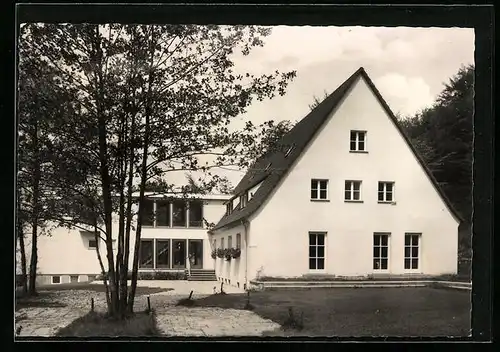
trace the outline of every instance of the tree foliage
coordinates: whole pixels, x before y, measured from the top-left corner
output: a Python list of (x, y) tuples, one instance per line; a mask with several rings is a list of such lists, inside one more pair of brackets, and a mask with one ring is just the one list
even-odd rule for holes
[[(270, 34), (270, 29), (253, 26), (140, 25), (46, 24), (32, 24), (23, 26), (20, 37), (21, 56), (35, 59), (45, 71), (39, 75), (54, 91), (65, 93), (56, 95), (56, 113), (47, 132), (47, 143), (52, 167), (46, 172), (50, 175), (53, 202), (57, 209), (54, 219), (67, 226), (93, 229), (96, 237), (104, 238), (108, 274), (105, 278), (109, 314), (122, 317), (133, 310), (138, 268), (138, 259), (145, 194), (148, 188), (160, 186), (170, 190), (173, 186), (161, 180), (169, 171), (204, 171), (208, 179), (200, 181), (203, 190), (225, 182), (209, 172), (214, 167), (233, 165), (244, 167), (255, 153), (248, 137), (259, 133), (252, 127), (229, 133), (228, 126), (235, 117), (243, 114), (251, 103), (285, 94), (288, 82), (295, 77), (295, 72), (275, 72), (258, 76), (236, 71), (233, 54), (238, 51), (247, 56), (253, 48), (264, 44), (263, 39)], [(127, 279), (130, 263), (132, 267), (132, 285), (128, 287)], [(117, 238), (117, 253), (113, 252), (112, 238)], [(27, 77), (37, 77), (34, 70), (26, 70)], [(114, 225), (113, 214), (117, 214), (118, 229)], [(135, 243), (131, 239), (131, 231), (135, 231)], [(102, 271), (104, 266), (97, 250)], [(32, 96), (26, 93), (26, 101)], [(190, 183), (188, 187), (200, 186)]]
[[(467, 227), (470, 222), (472, 211), (472, 158), (473, 124), (474, 70), (474, 66), (466, 66), (459, 69), (458, 73), (451, 78), (437, 98), (433, 106), (426, 109), (407, 119), (400, 119), (400, 122), (410, 139), (422, 156), (447, 196), (464, 219)], [(470, 248), (470, 233), (468, 231), (466, 236), (460, 239), (461, 251)]]

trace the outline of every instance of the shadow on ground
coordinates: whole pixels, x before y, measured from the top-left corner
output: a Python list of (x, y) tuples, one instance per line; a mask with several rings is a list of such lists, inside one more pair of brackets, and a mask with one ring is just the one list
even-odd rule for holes
[(67, 326), (59, 330), (55, 335), (59, 337), (138, 337), (159, 336), (160, 332), (157, 328), (154, 313), (139, 312), (123, 320), (114, 319), (109, 317), (103, 313), (89, 312), (89, 313), (75, 320)]
[[(444, 290), (433, 288), (340, 288), (323, 289), (315, 288), (313, 289), (303, 289), (254, 292), (250, 293), (250, 302), (254, 312), (263, 318), (271, 320), (283, 326), (289, 317), (290, 306), (296, 316), (303, 315), (303, 330), (276, 331), (266, 332), (266, 336), (399, 336), (403, 337), (416, 336), (470, 336), (470, 312), (471, 306), (470, 291)], [(246, 294), (232, 294), (230, 295), (214, 295), (195, 300), (192, 307), (213, 307), (239, 309), (244, 309), (247, 299)]]

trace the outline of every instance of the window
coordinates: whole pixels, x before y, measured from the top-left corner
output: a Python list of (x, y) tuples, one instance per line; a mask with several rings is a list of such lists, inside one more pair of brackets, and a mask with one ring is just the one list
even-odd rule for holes
[(356, 131), (352, 130), (350, 134), (350, 151), (366, 151), (366, 131)]
[(379, 234), (375, 233), (373, 239), (374, 237), (373, 246), (373, 270), (388, 270), (388, 246), (389, 234)]
[(224, 237), (222, 237), (221, 240), (221, 249), (224, 249)]
[(144, 199), (143, 209), (142, 218), (142, 225), (147, 226), (153, 226), (154, 224), (154, 201), (150, 199)]
[(164, 200), (160, 200), (156, 202), (156, 213), (155, 211), (156, 219), (156, 226), (162, 226), (166, 227), (170, 226), (170, 203)]
[(187, 255), (186, 240), (172, 240), (172, 245), (173, 249), (172, 256), (173, 264), (173, 268), (179, 269), (180, 268), (185, 268), (186, 266), (186, 257)]
[(226, 205), (226, 215), (230, 215), (232, 213), (233, 205), (232, 201), (229, 201)]
[(203, 227), (203, 202), (201, 201), (191, 201), (189, 204), (189, 227), (196, 227), (200, 228)]
[(394, 200), (394, 183), (392, 182), (379, 182), (378, 185), (378, 201), (381, 202), (393, 202)]
[(265, 169), (265, 171), (268, 171), (270, 169), (271, 165), (271, 163), (268, 163)]
[(228, 248), (232, 248), (232, 236), (228, 236)]
[(311, 199), (314, 200), (326, 200), (327, 198), (327, 190), (328, 180), (320, 180), (314, 179), (312, 180), (311, 181)]
[(139, 267), (142, 268), (153, 268), (154, 263), (153, 261), (154, 257), (153, 248), (153, 240), (141, 240), (139, 254)]
[(89, 240), (88, 243), (88, 248), (91, 249), (96, 249), (97, 247), (97, 242), (94, 238), (93, 240)]
[(241, 234), (237, 233), (239, 234), (236, 234), (236, 248), (241, 249)]
[(173, 212), (172, 216), (173, 220), (173, 226), (176, 227), (185, 227), (186, 225), (186, 205), (185, 201), (179, 200), (177, 200), (173, 202)]
[(360, 195), (361, 181), (346, 181), (345, 184), (345, 200), (348, 201), (360, 201), (361, 199)]
[(418, 269), (419, 265), (419, 246), (420, 234), (405, 234), (405, 242), (404, 265), (404, 269), (411, 270)]
[(246, 207), (248, 200), (248, 192), (246, 192), (240, 196), (240, 209), (244, 209), (242, 208)]
[(71, 283), (75, 283), (79, 282), (79, 276), (77, 275), (71, 275), (70, 277), (70, 281)]
[(309, 270), (324, 270), (325, 266), (325, 233), (309, 233)]
[(61, 277), (59, 276), (52, 276), (52, 284), (60, 284), (61, 282)]
[(169, 261), (170, 263), (169, 256), (169, 247), (170, 241), (168, 240), (156, 240), (156, 268), (169, 268)]

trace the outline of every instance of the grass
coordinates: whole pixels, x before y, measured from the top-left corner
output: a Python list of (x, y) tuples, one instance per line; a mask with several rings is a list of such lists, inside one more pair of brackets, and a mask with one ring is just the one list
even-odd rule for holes
[[(105, 288), (104, 284), (93, 284), (86, 282), (81, 283), (72, 283), (52, 285), (41, 285), (37, 287), (37, 291), (52, 291), (75, 290), (83, 290), (97, 292), (105, 292)], [(148, 287), (144, 286), (137, 286), (136, 290), (136, 294), (141, 295), (146, 294), (150, 294), (162, 292), (166, 292), (172, 290), (171, 288)], [(129, 286), (130, 289), (130, 283)]]
[[(68, 304), (58, 301), (57, 292), (64, 291), (89, 291), (101, 293), (105, 292), (105, 286), (102, 284), (78, 283), (67, 283), (69, 284), (45, 285), (37, 287), (38, 294), (35, 296), (23, 296), (22, 292), (16, 293), (16, 300), (15, 309), (16, 311), (22, 308), (55, 308), (66, 307)], [(138, 286), (136, 289), (136, 296), (148, 295), (156, 293), (169, 291), (173, 289), (169, 288), (164, 288), (146, 287)]]
[[(291, 336), (295, 335), (312, 336), (468, 336), (470, 328), (470, 291), (447, 290), (425, 287), (423, 288), (367, 288), (357, 289), (345, 288), (323, 289), (303, 289), (280, 291), (251, 292), (250, 301), (254, 312), (264, 318), (272, 320), (283, 326), (290, 322), (289, 307), (293, 308), (293, 312), (301, 321), (304, 330), (271, 331), (265, 334), (271, 336)], [(244, 309), (247, 299), (247, 294), (233, 294), (229, 295), (214, 295), (194, 301), (194, 307), (211, 307)]]
[(80, 337), (128, 337), (159, 336), (160, 334), (157, 328), (154, 313), (136, 313), (124, 320), (113, 319), (102, 313), (91, 312), (86, 315), (74, 321), (69, 325), (59, 330), (56, 335), (61, 337), (65, 336)]

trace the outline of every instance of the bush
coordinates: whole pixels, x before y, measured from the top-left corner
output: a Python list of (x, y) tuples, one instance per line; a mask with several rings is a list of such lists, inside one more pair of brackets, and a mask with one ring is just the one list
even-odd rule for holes
[(213, 251), (212, 249), (211, 255), (212, 259), (216, 259), (217, 257), (217, 251), (215, 248)]
[[(187, 280), (187, 275), (185, 271), (173, 272), (159, 271), (154, 272), (138, 272), (138, 280)], [(107, 279), (109, 278), (109, 274), (105, 272), (104, 276), (102, 273), (96, 277), (96, 280), (103, 280), (105, 274)], [(132, 274), (130, 271), (127, 276), (127, 280), (132, 280)]]
[(219, 258), (223, 258), (225, 253), (224, 249), (220, 248), (218, 248), (216, 252), (216, 256)]

